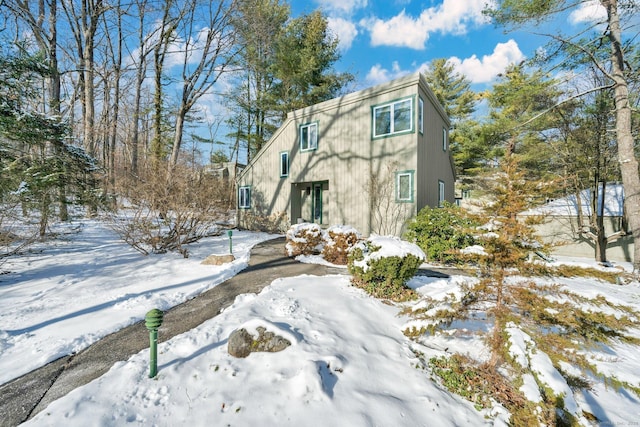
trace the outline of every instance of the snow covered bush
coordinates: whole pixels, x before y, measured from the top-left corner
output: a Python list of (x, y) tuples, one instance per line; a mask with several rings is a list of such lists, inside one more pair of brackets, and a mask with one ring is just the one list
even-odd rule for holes
[(334, 264), (341, 265), (346, 265), (348, 262), (348, 254), (361, 238), (360, 234), (355, 228), (348, 226), (331, 226), (324, 234), (325, 245), (322, 251), (322, 255), (325, 260)]
[(446, 204), (441, 208), (424, 207), (410, 222), (405, 236), (409, 241), (414, 242), (426, 253), (427, 260), (445, 263), (458, 263), (462, 261), (459, 251), (464, 248), (473, 244), (475, 240), (472, 234), (472, 228), (479, 225), (473, 217), (457, 206)]
[(306, 255), (319, 254), (323, 251), (324, 242), (323, 233), (319, 224), (312, 223), (293, 224), (286, 232), (286, 241), (285, 250), (288, 256), (293, 257), (300, 255)]
[(425, 259), (424, 253), (417, 245), (401, 240), (397, 237), (372, 235), (364, 242), (353, 249), (349, 255), (348, 266), (349, 271), (352, 275), (352, 283), (365, 290), (374, 297), (390, 299), (394, 301), (403, 301), (415, 298), (416, 293), (405, 285), (407, 281), (414, 276), (419, 266)]

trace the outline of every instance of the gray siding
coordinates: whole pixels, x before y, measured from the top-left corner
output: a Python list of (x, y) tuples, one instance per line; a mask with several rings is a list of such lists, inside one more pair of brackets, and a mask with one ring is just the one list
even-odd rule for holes
[[(449, 126), (441, 110), (432, 105), (432, 97), (426, 95), (426, 85), (420, 89), (425, 103), (425, 132), (422, 136), (417, 129), (417, 103), (419, 75), (409, 77), (322, 103), (290, 113), (285, 123), (240, 176), (239, 186), (249, 185), (252, 189), (252, 205), (251, 214), (265, 216), (286, 216), (289, 223), (295, 223), (300, 218), (305, 221), (312, 221), (311, 202), (307, 190), (314, 183), (322, 183), (322, 225), (339, 224), (351, 225), (366, 235), (372, 232), (384, 234), (400, 234), (404, 222), (426, 204), (437, 205), (438, 179), (445, 181), (453, 202), (453, 174), (447, 152), (443, 152), (441, 142), (442, 129)], [(372, 106), (409, 97), (413, 103), (413, 132), (384, 138), (372, 138)], [(412, 171), (414, 175), (413, 203), (395, 203), (395, 173), (399, 171)], [(318, 123), (318, 148), (312, 151), (300, 151), (299, 126), (307, 123)], [(377, 181), (390, 186), (391, 193), (373, 203), (369, 191), (372, 176), (378, 176)], [(289, 151), (289, 177), (280, 177), (280, 154)], [(246, 210), (239, 210), (240, 226), (250, 227)]]

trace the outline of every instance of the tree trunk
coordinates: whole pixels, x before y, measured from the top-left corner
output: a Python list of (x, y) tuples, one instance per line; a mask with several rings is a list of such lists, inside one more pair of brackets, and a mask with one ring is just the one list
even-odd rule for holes
[[(58, 69), (57, 50), (57, 0), (52, 0), (49, 12), (49, 25), (50, 29), (49, 46), (49, 65), (51, 69), (51, 74), (49, 78), (49, 102), (51, 113), (60, 120), (61, 112), (60, 105), (61, 83), (60, 74)], [(58, 179), (58, 195), (59, 217), (61, 221), (68, 221), (68, 216), (66, 186), (66, 177), (62, 176)]]
[(83, 119), (84, 149), (92, 156), (96, 157), (95, 131), (94, 127), (95, 123), (95, 106), (94, 83), (94, 44), (93, 40), (94, 36), (91, 32), (91, 28), (86, 28), (84, 32), (85, 36), (83, 69), (84, 79), (84, 92), (85, 114)]
[(640, 274), (640, 177), (637, 160), (634, 151), (634, 140), (631, 128), (631, 110), (629, 102), (629, 95), (628, 84), (624, 75), (624, 55), (621, 40), (621, 34), (620, 19), (618, 13), (617, 0), (601, 0), (601, 4), (607, 9), (609, 28), (608, 36), (611, 42), (612, 51), (611, 55), (612, 75), (614, 82), (614, 94), (618, 156), (625, 193), (625, 207), (629, 224), (634, 241), (633, 267), (636, 274)]
[(184, 124), (186, 115), (186, 111), (182, 105), (176, 115), (175, 130), (172, 151), (170, 159), (168, 173), (169, 171), (169, 178), (171, 178), (172, 170), (177, 164), (183, 138)]
[(131, 174), (136, 177), (138, 173), (139, 142), (140, 138), (139, 125), (140, 125), (141, 97), (141, 93), (145, 75), (146, 67), (146, 55), (147, 55), (144, 23), (146, 2), (142, 2), (142, 4), (138, 4), (139, 21), (138, 46), (140, 52), (139, 59), (136, 69), (136, 82), (134, 99), (133, 126), (131, 144)]
[(606, 250), (607, 248), (607, 242), (606, 231), (604, 225), (604, 217), (603, 219), (606, 188), (606, 183), (596, 179), (594, 189), (592, 192), (592, 210), (593, 226), (595, 230), (595, 249), (596, 261), (602, 263), (607, 262)]
[(163, 95), (163, 87), (162, 83), (165, 57), (171, 40), (174, 27), (171, 22), (170, 11), (173, 1), (166, 1), (163, 7), (163, 17), (160, 25), (157, 42), (153, 49), (154, 55), (154, 97), (153, 138), (151, 144), (152, 168), (157, 172), (161, 162), (164, 158), (165, 154), (164, 145), (162, 137)]

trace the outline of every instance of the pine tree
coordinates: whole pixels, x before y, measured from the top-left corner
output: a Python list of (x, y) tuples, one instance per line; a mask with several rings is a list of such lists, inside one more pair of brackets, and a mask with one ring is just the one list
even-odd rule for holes
[(35, 85), (50, 71), (39, 56), (22, 55), (17, 57), (0, 58), (0, 93), (4, 102), (0, 103), (0, 150), (3, 154), (0, 158), (0, 167), (2, 171), (0, 182), (0, 196), (5, 203), (18, 197), (26, 213), (30, 209), (36, 210), (40, 216), (39, 235), (44, 236), (51, 216), (55, 210), (53, 204), (58, 194), (61, 183), (65, 184), (65, 193), (80, 203), (97, 197), (93, 175), (96, 171), (95, 161), (80, 148), (69, 145), (67, 141), (69, 130), (65, 123), (61, 122), (59, 116), (46, 116), (30, 108), (29, 98), (36, 90)]

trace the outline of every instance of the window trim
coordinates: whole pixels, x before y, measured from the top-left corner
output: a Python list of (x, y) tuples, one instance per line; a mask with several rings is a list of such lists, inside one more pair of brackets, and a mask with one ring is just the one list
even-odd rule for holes
[[(238, 198), (237, 202), (239, 210), (240, 209), (250, 209), (251, 207), (251, 187), (252, 186), (248, 185), (246, 186), (242, 186), (238, 188)], [(247, 194), (243, 198), (242, 194), (243, 192)], [(243, 199), (245, 199), (245, 203), (243, 205), (242, 202)]]
[(423, 97), (418, 97), (418, 130), (420, 134), (424, 134), (424, 102), (422, 98)]
[[(299, 125), (299, 144), (301, 152), (305, 152), (317, 150), (318, 147), (319, 131), (318, 121), (312, 122), (306, 123)], [(310, 129), (315, 126), (315, 140), (313, 146), (308, 146), (307, 148), (303, 148), (303, 140), (302, 135), (303, 129)]]
[[(290, 176), (289, 175), (289, 171), (290, 173), (289, 166), (290, 166), (289, 159), (289, 152), (287, 151), (284, 151), (280, 152), (280, 176), (281, 178)], [(282, 172), (285, 171), (284, 173)]]
[[(404, 171), (399, 171), (395, 172), (395, 197), (397, 203), (414, 203), (414, 178), (415, 170), (406, 170)], [(409, 198), (401, 198), (400, 189), (401, 189), (400, 182), (400, 178), (404, 176), (409, 176)]]
[[(379, 139), (392, 137), (400, 135), (413, 133), (415, 129), (414, 108), (415, 110), (415, 97), (414, 95), (397, 99), (384, 103), (371, 106), (371, 123), (372, 129), (371, 131), (372, 139)], [(388, 133), (377, 135), (376, 132), (376, 111), (383, 108), (387, 107), (391, 108), (389, 114), (391, 119), (393, 117), (394, 109), (394, 105), (406, 102), (409, 101), (410, 109), (409, 115), (408, 115), (410, 123), (409, 129), (398, 131), (394, 131), (394, 121), (390, 119), (390, 132)]]
[(445, 193), (445, 182), (442, 180), (438, 180), (438, 207), (443, 207), (446, 200)]

